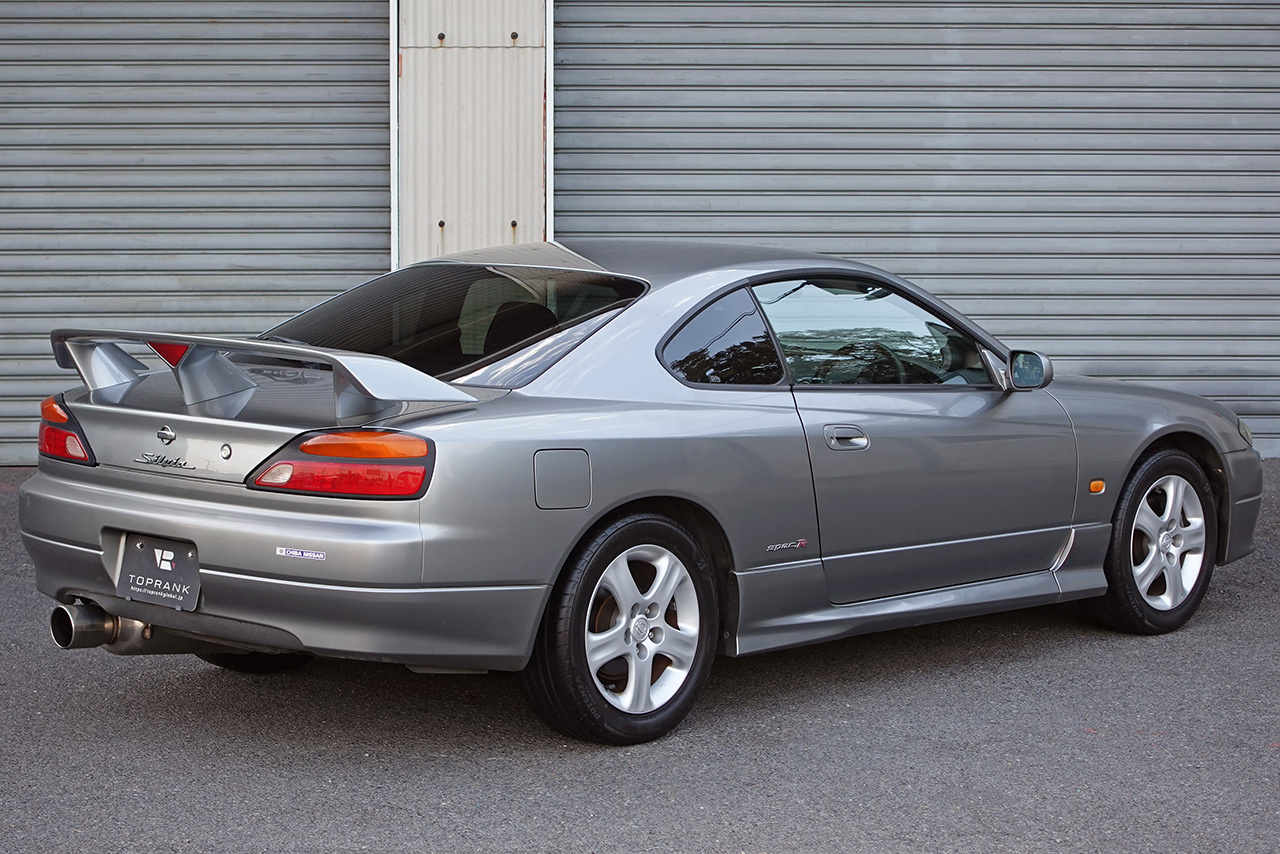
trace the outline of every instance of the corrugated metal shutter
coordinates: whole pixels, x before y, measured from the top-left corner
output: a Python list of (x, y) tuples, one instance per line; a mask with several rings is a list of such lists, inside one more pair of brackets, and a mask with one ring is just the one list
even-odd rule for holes
[(630, 2), (567, 0), (555, 4), (555, 228), (558, 236), (632, 234), (724, 238), (794, 246), (867, 260), (901, 273), (946, 297), (1010, 343), (1043, 348), (1065, 371), (1136, 379), (1215, 397), (1245, 414), (1266, 453), (1280, 454), (1280, 97), (1280, 5), (1272, 3), (1022, 2)]
[(384, 2), (0, 2), (0, 463), (34, 462), (34, 416), (42, 396), (74, 384), (74, 376), (55, 367), (48, 347), (50, 327), (80, 325), (233, 334), (252, 333), (370, 275), (387, 270), (390, 262), (388, 3)]

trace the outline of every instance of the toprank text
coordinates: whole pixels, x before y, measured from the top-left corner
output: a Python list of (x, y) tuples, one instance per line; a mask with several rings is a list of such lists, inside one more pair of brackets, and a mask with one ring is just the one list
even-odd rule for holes
[(128, 574), (129, 582), (136, 589), (144, 589), (158, 592), (185, 595), (191, 593), (191, 586), (187, 584), (177, 583), (141, 575)]

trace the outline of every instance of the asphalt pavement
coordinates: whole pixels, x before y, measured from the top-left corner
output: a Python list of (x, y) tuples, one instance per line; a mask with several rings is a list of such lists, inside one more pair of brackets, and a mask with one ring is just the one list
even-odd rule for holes
[(1267, 488), (1255, 555), (1218, 570), (1200, 613), (1180, 632), (1153, 638), (1118, 635), (1086, 623), (1071, 606), (1047, 607), (876, 635), (740, 660), (719, 659), (699, 705), (672, 736), (629, 749), (571, 742), (544, 727), (525, 706), (514, 676), (426, 676), (395, 666), (321, 659), (287, 675), (257, 676), (228, 673), (190, 656), (116, 657), (99, 650), (60, 651), (48, 638), (50, 601), (34, 590), (33, 570), (16, 530), (17, 489), (31, 469), (0, 470), (0, 851), (380, 851), (789, 852), (1265, 852), (1280, 849), (1280, 460), (1266, 463)]

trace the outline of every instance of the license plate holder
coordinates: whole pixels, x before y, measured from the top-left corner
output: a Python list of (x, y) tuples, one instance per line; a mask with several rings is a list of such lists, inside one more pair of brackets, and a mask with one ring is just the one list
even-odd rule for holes
[(151, 603), (188, 611), (196, 609), (200, 592), (199, 562), (197, 548), (193, 543), (136, 534), (126, 534), (116, 594), (122, 598)]

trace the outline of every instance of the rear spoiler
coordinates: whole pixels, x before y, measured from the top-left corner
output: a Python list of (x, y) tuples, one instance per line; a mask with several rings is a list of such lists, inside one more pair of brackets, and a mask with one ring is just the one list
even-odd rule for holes
[(388, 357), (263, 340), (109, 330), (55, 329), (51, 334), (53, 351), (59, 367), (76, 369), (89, 391), (121, 387), (122, 392), (152, 369), (124, 351), (118, 341), (149, 345), (172, 369), (187, 406), (233, 395), (248, 393), (258, 385), (247, 372), (228, 359), (226, 354), (240, 353), (328, 365), (332, 368), (336, 418), (374, 415), (399, 402), (418, 401), (445, 402), (471, 402), (477, 399), (453, 386)]

